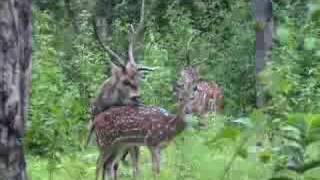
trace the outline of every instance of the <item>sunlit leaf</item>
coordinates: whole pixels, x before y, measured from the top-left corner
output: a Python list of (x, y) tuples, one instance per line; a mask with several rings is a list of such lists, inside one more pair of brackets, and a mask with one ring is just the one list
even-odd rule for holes
[(309, 37), (307, 38), (306, 38), (304, 43), (305, 47), (307, 50), (311, 50), (315, 49), (315, 48), (317, 44), (317, 39), (313, 37)]
[(288, 41), (290, 32), (289, 33), (289, 29), (287, 27), (281, 26), (283, 27), (279, 27), (277, 30), (277, 34), (281, 42), (286, 43)]

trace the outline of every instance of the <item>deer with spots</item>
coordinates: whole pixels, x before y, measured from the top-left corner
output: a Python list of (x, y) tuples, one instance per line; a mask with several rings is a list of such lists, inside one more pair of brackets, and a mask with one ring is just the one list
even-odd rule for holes
[[(102, 85), (100, 92), (93, 102), (91, 108), (91, 119), (89, 125), (89, 133), (87, 138), (86, 145), (88, 145), (91, 139), (92, 135), (94, 131), (94, 127), (92, 124), (95, 117), (100, 113), (112, 107), (123, 106), (137, 106), (141, 105), (140, 98), (140, 82), (146, 73), (155, 69), (146, 67), (136, 64), (133, 52), (134, 52), (134, 44), (136, 40), (136, 36), (143, 30), (143, 9), (140, 21), (136, 30), (130, 25), (128, 36), (129, 42), (127, 54), (125, 58), (120, 55), (113, 50), (108, 46), (104, 44), (100, 35), (98, 31), (97, 24), (97, 19), (93, 18), (93, 25), (94, 33), (102, 49), (103, 49), (109, 54), (111, 62), (111, 77), (105, 81)], [(132, 158), (132, 163), (134, 167), (134, 174), (138, 172), (138, 166), (135, 162), (138, 157), (138, 150), (136, 146), (131, 149), (127, 149), (127, 153), (130, 153)], [(144, 0), (142, 0), (142, 10), (144, 7)], [(123, 156), (123, 160), (126, 158)], [(118, 166), (116, 164), (115, 168)]]
[(196, 87), (196, 90), (194, 95), (194, 99), (188, 103), (187, 109), (187, 113), (189, 114), (194, 113), (202, 116), (206, 116), (208, 112), (212, 112), (219, 113), (223, 111), (223, 93), (221, 88), (213, 81), (207, 81), (199, 80), (199, 74), (195, 67), (189, 66), (184, 68), (180, 71), (180, 77), (181, 77), (178, 81), (173, 87), (175, 94), (179, 94), (177, 87), (181, 87), (185, 84), (190, 84), (190, 82), (194, 82)]
[(172, 115), (165, 112), (162, 108), (143, 106), (134, 106), (113, 107), (103, 112), (96, 116), (93, 125), (95, 129), (97, 139), (97, 143), (100, 150), (100, 155), (97, 164), (96, 176), (97, 180), (101, 178), (106, 179), (115, 180), (117, 177), (117, 168), (114, 168), (117, 163), (126, 151), (128, 149), (139, 146), (146, 146), (150, 151), (152, 159), (152, 168), (156, 177), (160, 172), (160, 154), (162, 148), (166, 147), (171, 140), (184, 130), (186, 125), (185, 118), (187, 104), (192, 100), (194, 92), (193, 83), (189, 84), (185, 84), (178, 97), (179, 105), (178, 110), (176, 115)]
[(173, 85), (173, 91), (175, 95), (178, 95), (181, 88), (176, 87), (182, 87), (186, 84), (195, 83), (196, 90), (194, 95), (194, 99), (188, 103), (187, 110), (188, 114), (194, 113), (205, 117), (210, 112), (220, 113), (223, 112), (223, 98), (224, 100), (223, 92), (220, 86), (216, 82), (212, 81), (208, 81), (200, 80), (200, 76), (198, 70), (197, 65), (206, 61), (210, 59), (206, 59), (202, 61), (197, 62), (190, 57), (191, 50), (190, 47), (193, 42), (196, 38), (196, 35), (192, 35), (189, 39), (186, 45), (186, 55), (183, 61), (185, 61), (185, 65), (179, 72), (179, 79)]

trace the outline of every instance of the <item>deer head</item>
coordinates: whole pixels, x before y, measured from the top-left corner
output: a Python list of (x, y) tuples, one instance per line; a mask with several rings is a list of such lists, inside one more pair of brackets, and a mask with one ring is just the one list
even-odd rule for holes
[[(182, 91), (188, 89), (188, 87), (192, 87), (191, 86), (195, 88), (194, 91), (196, 90), (197, 86), (196, 86), (199, 80), (199, 75), (197, 70), (196, 67), (188, 66), (183, 68), (178, 72), (181, 73), (177, 76), (181, 77), (176, 82), (173, 87), (174, 94), (176, 97), (180, 97), (182, 93)], [(186, 113), (188, 114), (192, 112), (192, 107), (193, 101), (189, 101), (186, 105)]]
[(143, 31), (144, 27), (143, 20), (144, 22), (144, 0), (142, 0), (141, 7), (140, 17), (140, 21), (136, 29), (131, 25), (129, 25), (128, 36), (128, 47), (127, 52), (125, 57), (122, 56), (115, 51), (111, 49), (111, 47), (103, 43), (97, 28), (97, 19), (93, 18), (93, 25), (94, 33), (101, 47), (109, 54), (111, 63), (111, 70), (112, 74), (111, 78), (104, 83), (101, 93), (97, 99), (95, 105), (97, 110), (95, 115), (101, 112), (106, 109), (115, 105), (138, 105), (140, 96), (139, 92), (140, 82), (146, 73), (155, 70), (154, 68), (145, 67), (137, 64), (134, 57), (135, 47), (135, 43), (138, 35)]

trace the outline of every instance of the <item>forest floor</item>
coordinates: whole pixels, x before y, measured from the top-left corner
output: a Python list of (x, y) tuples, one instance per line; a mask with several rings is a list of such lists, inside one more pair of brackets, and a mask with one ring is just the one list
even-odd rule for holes
[[(191, 128), (182, 134), (163, 151), (161, 165), (161, 174), (159, 180), (267, 180), (271, 178), (273, 174), (274, 162), (271, 160), (262, 162), (259, 154), (254, 147), (255, 138), (248, 140), (243, 147), (240, 135), (236, 136), (234, 131), (220, 131), (224, 129), (223, 121), (224, 117), (219, 118), (220, 123), (210, 124), (208, 130), (195, 130)], [(90, 145), (87, 149), (67, 154), (59, 155), (59, 161), (50, 161), (46, 158), (31, 155), (27, 155), (28, 174), (32, 180), (80, 180), (95, 179), (95, 166), (98, 155), (95, 145)], [(148, 180), (152, 179), (151, 160), (148, 150), (146, 148), (142, 148), (140, 163), (141, 174), (138, 180)], [(132, 172), (130, 166), (120, 165), (119, 175), (122, 180), (128, 180), (132, 179)], [(312, 180), (320, 179), (320, 169), (316, 169), (304, 176)], [(305, 178), (292, 174), (298, 180)], [(222, 135), (225, 137), (219, 139)]]

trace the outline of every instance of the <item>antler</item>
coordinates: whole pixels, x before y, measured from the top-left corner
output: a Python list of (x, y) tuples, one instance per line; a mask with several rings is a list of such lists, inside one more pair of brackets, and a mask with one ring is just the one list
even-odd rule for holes
[(190, 55), (190, 48), (191, 44), (193, 41), (199, 34), (194, 34), (188, 39), (186, 49), (186, 58), (187, 64), (186, 62), (187, 67), (193, 66), (197, 66), (198, 65), (206, 62), (210, 60), (210, 58), (205, 58), (198, 61), (195, 61), (199, 59), (191, 60)]
[[(133, 44), (136, 43), (136, 39), (137, 41), (139, 34), (140, 36), (144, 29), (144, 17), (145, 1), (143, 0), (141, 0), (140, 17), (138, 25), (136, 29), (136, 31), (132, 24), (129, 25), (128, 39), (129, 41), (128, 52), (129, 62), (133, 64), (136, 64), (134, 59), (133, 52), (134, 54)], [(136, 48), (137, 49), (140, 47)]]
[(191, 63), (190, 66), (196, 66), (200, 64), (204, 63), (210, 60), (210, 58), (205, 58), (203, 59), (202, 59), (196, 62), (196, 61)]
[(190, 45), (196, 36), (194, 35), (190, 35), (192, 36), (188, 39), (186, 49), (186, 54), (187, 66), (191, 65), (190, 52), (189, 53), (190, 49)]
[(128, 40), (129, 38), (129, 43), (128, 52), (129, 62), (135, 65), (136, 65), (133, 54), (133, 44), (135, 40), (135, 35), (134, 28), (132, 24), (130, 24), (129, 27), (130, 28), (129, 31)]
[[(135, 61), (134, 55), (134, 51), (140, 47), (133, 48), (137, 40), (139, 35), (143, 32), (144, 28), (145, 4), (145, 0), (141, 0), (141, 1), (140, 19), (136, 29), (134, 27), (131, 23), (129, 26), (128, 35), (129, 46), (128, 44), (128, 62), (133, 65), (135, 66), (137, 65)], [(111, 62), (118, 66), (122, 67), (124, 68), (126, 64), (126, 61), (119, 55), (108, 46), (105, 44), (103, 42), (98, 31), (96, 19), (94, 17), (92, 20), (94, 33), (98, 42), (103, 49), (109, 53), (113, 58), (111, 58)], [(149, 71), (153, 71), (157, 69), (158, 68), (154, 68), (143, 66), (139, 66), (138, 64), (137, 70), (146, 72)]]
[(143, 66), (139, 66), (138, 69), (138, 71), (154, 71), (160, 68), (158, 67), (151, 67)]
[[(144, 29), (144, 25), (145, 7), (145, 0), (141, 0), (140, 18), (139, 23), (136, 29), (136, 31), (132, 24), (129, 25), (129, 43), (128, 52), (129, 62), (136, 64), (134, 59), (134, 55), (133, 54), (135, 50), (134, 51), (133, 44), (137, 41), (139, 34), (140, 36)], [(154, 68), (143, 66), (139, 66), (138, 69), (138, 71), (145, 71), (145, 72), (149, 71), (153, 71), (159, 68)], [(137, 50), (140, 47), (136, 47)]]
[(96, 19), (94, 17), (92, 20), (94, 33), (98, 42), (102, 48), (106, 51), (112, 56), (115, 57), (110, 59), (112, 63), (114, 63), (116, 65), (124, 68), (125, 67), (124, 63), (125, 61), (115, 52), (108, 46), (104, 44), (100, 36), (98, 31)]

